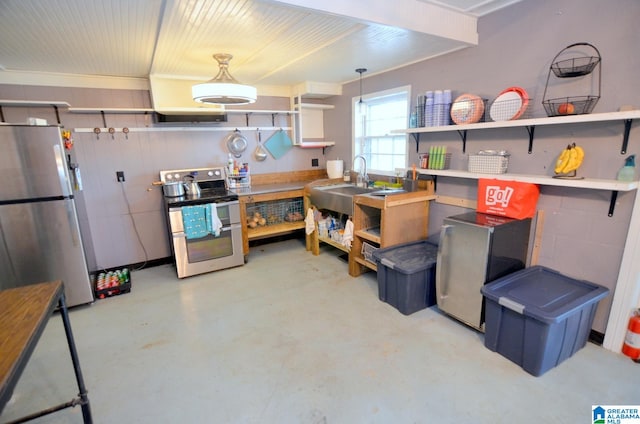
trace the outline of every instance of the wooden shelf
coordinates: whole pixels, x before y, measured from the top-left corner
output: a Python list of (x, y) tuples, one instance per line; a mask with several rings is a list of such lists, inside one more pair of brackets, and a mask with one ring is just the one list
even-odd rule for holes
[(626, 191), (636, 190), (638, 187), (638, 181), (628, 182), (613, 180), (583, 178), (585, 179), (569, 179), (555, 178), (548, 176), (504, 173), (506, 174), (481, 174), (458, 170), (442, 170), (418, 169), (417, 171), (422, 174), (460, 178), (475, 179), (483, 178), (503, 180), (517, 181), (543, 185), (579, 188), (601, 190)]
[(363, 258), (357, 257), (355, 257), (354, 260), (355, 262), (368, 268), (372, 270), (377, 272), (377, 266), (373, 263), (368, 261)]
[(296, 221), (294, 222), (286, 222), (252, 228), (247, 228), (247, 235), (249, 240), (259, 239), (292, 232), (298, 230), (305, 228), (305, 221)]
[(68, 109), (70, 113), (88, 114), (103, 113), (119, 113), (123, 114), (132, 113), (151, 113), (155, 112), (154, 109), (146, 108), (81, 108), (71, 107)]
[(377, 229), (377, 233), (374, 233), (370, 231), (366, 230), (359, 230), (355, 232), (355, 235), (362, 238), (375, 243), (380, 244), (381, 242), (379, 227)]
[[(268, 131), (291, 130), (291, 127), (229, 127), (205, 126), (183, 127), (175, 127), (171, 126), (167, 127), (137, 127), (127, 128), (129, 133), (138, 132), (173, 132), (177, 131), (184, 132), (220, 131), (225, 131), (227, 132), (236, 130), (245, 131)], [(95, 128), (74, 128), (73, 131), (77, 133), (94, 133)], [(100, 128), (100, 135), (109, 134), (109, 128)], [(123, 128), (113, 128), (116, 133), (123, 133)]]
[(298, 144), (294, 144), (295, 147), (304, 148), (323, 148), (323, 149), (327, 147), (334, 146), (336, 142), (330, 141), (314, 141), (316, 142), (308, 141), (302, 141), (302, 143)]
[(298, 106), (302, 108), (311, 109), (319, 109), (326, 110), (333, 109), (336, 107), (333, 105), (326, 104), (312, 103), (302, 103), (298, 105), (295, 106)]
[(345, 246), (329, 238), (325, 237), (320, 237), (319, 235), (318, 239), (319, 241), (330, 245), (336, 248), (345, 252), (349, 253), (349, 249)]
[(620, 121), (624, 123), (624, 132), (620, 154), (626, 154), (630, 129), (633, 120), (640, 118), (640, 110), (632, 110), (634, 111), (613, 112), (594, 114), (588, 114), (527, 119), (495, 122), (486, 122), (462, 125), (453, 125), (433, 127), (423, 127), (406, 129), (392, 130), (391, 133), (402, 134), (411, 134), (414, 138), (416, 142), (416, 152), (419, 152), (420, 134), (427, 133), (458, 132), (462, 140), (462, 152), (466, 152), (467, 132), (471, 130), (495, 129), (519, 127), (525, 127), (528, 133), (529, 141), (528, 153), (532, 153), (535, 130), (536, 126), (549, 125), (562, 125), (601, 122)]
[[(172, 112), (174, 113), (187, 114), (200, 114), (204, 115), (209, 114), (221, 114), (225, 113), (234, 114), (288, 114), (286, 115), (298, 113), (297, 111), (285, 110), (268, 110), (238, 109), (219, 109), (211, 108), (210, 110), (203, 108), (183, 108), (170, 111), (158, 111), (158, 113), (168, 114)], [(153, 113), (157, 111), (151, 108), (83, 108), (69, 107), (69, 112), (74, 113), (84, 113), (88, 114), (103, 113)], [(42, 105), (48, 105), (52, 103), (47, 102)]]
[(68, 108), (70, 105), (69, 103), (62, 101), (40, 101), (18, 100), (0, 100), (0, 106), (25, 107), (45, 107), (49, 106), (66, 107)]
[(453, 125), (434, 127), (424, 127), (395, 130), (390, 131), (393, 133), (405, 133), (409, 134), (476, 130), (498, 128), (521, 127), (547, 125), (552, 125), (611, 121), (615, 121), (640, 118), (640, 110), (634, 110), (635, 111), (616, 112), (550, 117), (536, 118), (506, 121), (492, 122), (488, 122), (460, 125)]

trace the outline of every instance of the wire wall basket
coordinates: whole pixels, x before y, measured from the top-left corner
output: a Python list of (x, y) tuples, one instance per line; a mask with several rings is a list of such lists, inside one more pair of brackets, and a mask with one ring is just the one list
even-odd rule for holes
[[(553, 59), (549, 69), (542, 102), (546, 112), (549, 117), (572, 115), (587, 114), (592, 112), (600, 97), (601, 89), (601, 55), (597, 48), (591, 44), (582, 42), (572, 44), (561, 50)], [(551, 75), (561, 79), (582, 77), (589, 75), (593, 78), (594, 71), (597, 71), (597, 92), (575, 96), (555, 96), (552, 98), (547, 98), (547, 94)], [(587, 48), (586, 53), (583, 47)]]

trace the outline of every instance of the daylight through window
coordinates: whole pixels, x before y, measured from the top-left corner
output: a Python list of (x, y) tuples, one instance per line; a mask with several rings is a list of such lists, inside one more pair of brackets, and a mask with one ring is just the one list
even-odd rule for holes
[(407, 138), (405, 134), (392, 134), (390, 130), (406, 128), (408, 124), (409, 103), (410, 87), (407, 86), (362, 96), (362, 104), (359, 96), (353, 99), (353, 124), (354, 144), (353, 149), (354, 155), (363, 155), (367, 162), (368, 173), (377, 173), (394, 175), (397, 168), (407, 168)]

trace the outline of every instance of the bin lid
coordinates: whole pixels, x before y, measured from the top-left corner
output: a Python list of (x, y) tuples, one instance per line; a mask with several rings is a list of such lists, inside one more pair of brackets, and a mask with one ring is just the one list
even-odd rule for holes
[(541, 266), (534, 266), (510, 274), (495, 280), (481, 287), (481, 292), (485, 297), (521, 314), (535, 318), (548, 324), (552, 324), (561, 321), (578, 309), (603, 298), (610, 292), (607, 288), (582, 280), (577, 280), (564, 275), (554, 270)]
[(377, 263), (388, 267), (404, 274), (413, 274), (422, 271), (435, 265), (437, 261), (437, 253), (438, 247), (426, 240), (423, 240), (414, 242), (378, 249), (373, 252), (373, 256)]

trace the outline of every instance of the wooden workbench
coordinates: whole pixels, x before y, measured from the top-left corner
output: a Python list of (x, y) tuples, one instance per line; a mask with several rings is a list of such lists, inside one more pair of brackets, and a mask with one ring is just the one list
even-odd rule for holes
[(89, 402), (81, 371), (75, 344), (72, 333), (65, 300), (63, 283), (59, 280), (0, 291), (0, 413), (11, 397), (14, 389), (45, 328), (48, 321), (56, 306), (59, 306), (79, 390), (79, 396), (66, 403), (30, 415), (12, 422), (14, 423), (23, 422), (70, 407), (81, 405), (84, 423), (92, 423), (92, 419)]

